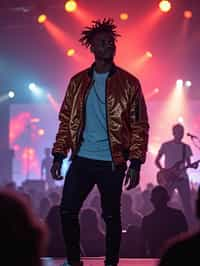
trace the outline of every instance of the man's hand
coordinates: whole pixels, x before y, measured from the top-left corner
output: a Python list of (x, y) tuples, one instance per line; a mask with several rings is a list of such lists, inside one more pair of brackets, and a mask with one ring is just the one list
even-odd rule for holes
[(61, 176), (61, 172), (62, 162), (56, 161), (54, 162), (53, 163), (53, 164), (50, 171), (51, 171), (52, 178), (56, 180), (62, 180), (63, 178), (63, 176)]
[(197, 169), (199, 165), (199, 162), (194, 162), (196, 163), (192, 163), (192, 168)]
[(126, 190), (129, 190), (136, 187), (139, 183), (140, 179), (140, 170), (133, 167), (129, 167), (127, 171), (124, 184), (126, 188)]

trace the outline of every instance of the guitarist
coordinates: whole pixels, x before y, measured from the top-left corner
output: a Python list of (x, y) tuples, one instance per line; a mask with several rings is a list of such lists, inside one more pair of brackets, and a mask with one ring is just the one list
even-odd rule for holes
[[(178, 162), (182, 161), (182, 166), (190, 166), (191, 162), (192, 151), (189, 145), (182, 142), (184, 134), (184, 129), (183, 125), (179, 124), (175, 124), (172, 129), (173, 139), (169, 141), (162, 144), (160, 148), (156, 157), (155, 163), (158, 168), (162, 171), (162, 170), (171, 168)], [(178, 178), (174, 176), (174, 181), (172, 176), (172, 182), (166, 185), (169, 194), (172, 195), (175, 188), (177, 189), (181, 198), (183, 207), (184, 208), (184, 212), (188, 221), (189, 225), (191, 225), (193, 216), (191, 204), (191, 194), (189, 182), (189, 178), (186, 171), (182, 170)], [(164, 168), (161, 164), (161, 159), (164, 155)]]

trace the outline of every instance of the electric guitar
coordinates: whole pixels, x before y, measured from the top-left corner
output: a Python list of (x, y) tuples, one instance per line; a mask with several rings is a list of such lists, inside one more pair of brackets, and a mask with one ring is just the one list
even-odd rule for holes
[(198, 160), (186, 166), (183, 166), (183, 161), (179, 161), (174, 164), (175, 165), (170, 168), (164, 169), (162, 169), (158, 172), (156, 178), (157, 176), (157, 183), (160, 185), (167, 187), (171, 185), (176, 181), (181, 178), (181, 176), (182, 172), (189, 168), (194, 168), (194, 169), (198, 168), (198, 166), (200, 162), (200, 160)]

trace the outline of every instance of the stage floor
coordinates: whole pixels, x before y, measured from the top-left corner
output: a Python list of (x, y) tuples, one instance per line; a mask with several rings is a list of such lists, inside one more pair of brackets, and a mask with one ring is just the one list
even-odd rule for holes
[[(158, 264), (158, 260), (156, 259), (127, 259), (121, 258), (120, 261), (119, 266), (157, 266)], [(104, 258), (83, 258), (84, 264), (84, 266), (104, 266)], [(54, 260), (54, 266), (59, 266), (63, 263), (64, 259), (54, 259)], [(50, 263), (49, 265), (47, 263), (47, 266), (49, 266), (53, 265), (53, 264)]]

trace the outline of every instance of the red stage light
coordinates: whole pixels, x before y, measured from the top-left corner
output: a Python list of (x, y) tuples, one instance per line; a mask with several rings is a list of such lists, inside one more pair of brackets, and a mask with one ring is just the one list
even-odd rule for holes
[(189, 10), (185, 10), (184, 13), (184, 17), (187, 19), (191, 19), (192, 17), (192, 11)]
[(126, 13), (121, 13), (120, 15), (120, 19), (124, 21), (128, 19), (128, 14)]
[(148, 51), (145, 53), (146, 57), (151, 58), (153, 57), (152, 53), (149, 51)]

